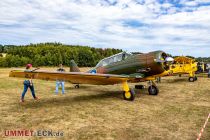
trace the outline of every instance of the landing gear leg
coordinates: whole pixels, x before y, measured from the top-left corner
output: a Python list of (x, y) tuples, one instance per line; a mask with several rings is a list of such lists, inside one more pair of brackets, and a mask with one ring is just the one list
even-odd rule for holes
[(148, 90), (149, 94), (150, 95), (158, 95), (159, 91), (158, 87), (156, 85), (153, 81), (149, 81), (148, 85), (149, 84)]
[(123, 96), (125, 100), (133, 101), (135, 98), (135, 93), (133, 89), (130, 89), (127, 83), (127, 81), (126, 81), (121, 84), (123, 84), (123, 88), (124, 92), (123, 91)]
[(161, 83), (161, 77), (157, 77), (156, 80), (157, 83)]

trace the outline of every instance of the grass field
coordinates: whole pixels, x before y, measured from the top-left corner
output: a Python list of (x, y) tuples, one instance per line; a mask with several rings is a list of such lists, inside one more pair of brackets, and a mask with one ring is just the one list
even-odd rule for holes
[[(135, 139), (144, 140), (195, 140), (208, 115), (210, 112), (210, 79), (199, 77), (198, 82), (188, 82), (187, 77), (166, 77), (162, 78), (162, 82), (158, 84), (160, 91), (159, 96), (152, 96), (148, 95), (147, 90), (136, 90), (137, 95), (135, 101), (131, 102), (123, 100), (121, 92), (122, 90), (121, 85), (107, 86), (103, 86), (81, 85), (80, 89), (75, 89), (73, 85), (69, 83), (66, 83), (66, 94), (54, 96), (55, 82), (49, 81), (34, 80), (34, 82), (36, 93), (40, 100), (36, 101), (33, 100), (30, 91), (26, 95), (24, 104), (19, 103), (20, 96), (23, 89), (23, 79), (12, 78), (8, 78), (8, 73), (11, 69), (0, 69), (0, 132), (1, 130), (0, 138), (10, 139), (12, 138), (16, 139), (19, 137), (5, 137), (4, 134), (5, 130), (16, 130), (27, 129), (36, 131), (37, 130), (43, 130), (64, 131), (64, 136), (60, 139), (88, 139), (92, 140), (97, 139), (104, 139), (131, 140)], [(209, 121), (202, 136), (202, 140), (210, 140), (210, 123)], [(25, 137), (28, 139), (39, 139), (36, 137)], [(135, 84), (130, 84), (130, 87), (134, 87)], [(44, 139), (46, 137), (38, 137)]]

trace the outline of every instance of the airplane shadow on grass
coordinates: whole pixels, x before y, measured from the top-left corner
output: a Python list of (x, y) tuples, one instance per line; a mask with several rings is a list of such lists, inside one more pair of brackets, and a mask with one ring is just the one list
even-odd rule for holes
[(160, 83), (171, 83), (184, 82), (188, 82), (188, 78), (179, 78), (175, 79), (170, 79), (164, 80)]
[[(120, 101), (118, 100), (124, 101), (123, 98), (122, 91), (98, 91), (98, 94), (83, 95), (75, 96), (77, 97), (67, 96), (64, 95), (64, 96), (60, 98), (60, 96), (57, 98), (48, 98), (42, 99), (38, 101), (30, 101), (26, 102), (23, 106), (25, 108), (49, 108), (57, 106), (67, 106), (71, 104), (77, 105), (75, 104), (81, 104), (81, 102), (98, 102), (100, 105), (100, 102), (107, 101), (113, 102), (114, 101)], [(144, 90), (139, 91), (138, 89), (136, 92), (136, 98), (139, 98), (140, 95), (142, 98), (142, 94), (144, 97), (147, 93), (146, 94)], [(125, 101), (127, 102), (129, 102), (130, 101)], [(140, 93), (141, 95), (138, 94)]]
[[(76, 89), (75, 86), (75, 84), (72, 88), (72, 86), (65, 86), (65, 89), (68, 90)], [(85, 89), (92, 88), (92, 86), (87, 86), (83, 85), (78, 88), (80, 89)]]

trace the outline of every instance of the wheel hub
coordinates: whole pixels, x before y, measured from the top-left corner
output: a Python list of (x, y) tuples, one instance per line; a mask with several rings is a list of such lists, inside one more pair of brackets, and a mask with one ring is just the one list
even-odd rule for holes
[(125, 96), (128, 100), (131, 96), (131, 93), (129, 92), (125, 92)]

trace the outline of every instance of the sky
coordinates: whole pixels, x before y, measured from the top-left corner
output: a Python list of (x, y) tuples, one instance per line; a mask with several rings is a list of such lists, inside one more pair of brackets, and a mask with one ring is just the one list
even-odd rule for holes
[(117, 48), (132, 52), (136, 51), (141, 52), (148, 52), (156, 50), (162, 50), (173, 55), (189, 55), (197, 57), (201, 56), (206, 57), (210, 57), (210, 0), (1, 0), (0, 5), (0, 44), (7, 45), (5, 44), (22, 45), (33, 43), (50, 42), (59, 42), (64, 44), (77, 45), (82, 45), (100, 48)]

